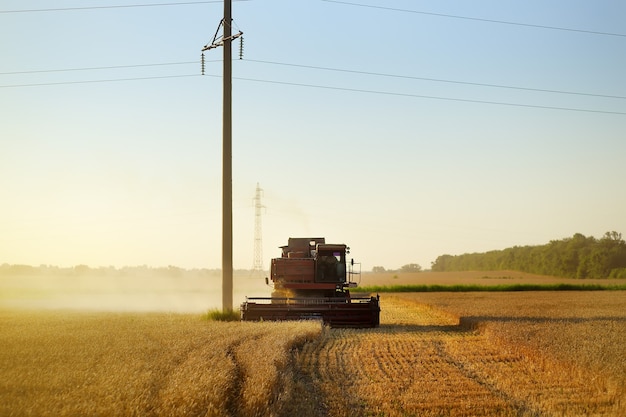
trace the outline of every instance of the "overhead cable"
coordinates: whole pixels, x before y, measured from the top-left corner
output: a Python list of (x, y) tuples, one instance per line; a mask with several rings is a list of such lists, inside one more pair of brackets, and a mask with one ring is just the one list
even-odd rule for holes
[(53, 86), (62, 85), (83, 84), (98, 83), (115, 82), (128, 81), (151, 80), (162, 79), (183, 78), (201, 76), (200, 74), (184, 74), (182, 75), (154, 76), (146, 77), (121, 78), (115, 79), (86, 80), (76, 81), (66, 81), (58, 82), (38, 83), (20, 84), (4, 85), (0, 85), (0, 88), (11, 88), (30, 87)]
[[(351, 88), (320, 85), (270, 80), (237, 77), (233, 77), (233, 79), (244, 81), (312, 88), (340, 91), (383, 95), (447, 101), (515, 107), (567, 111), (626, 116), (626, 112), (564, 107), (526, 104), (481, 100), (450, 97), (433, 96), (416, 94), (392, 92), (388, 91), (370, 90)], [(144, 77), (94, 80), (72, 81), (44, 83), (21, 84), (9, 85), (0, 85), (1, 88), (36, 87), (81, 84), (132, 81), (197, 77), (201, 77), (204, 75), (196, 74), (187, 74), (185, 75), (179, 75)], [(221, 75), (216, 75), (208, 74), (204, 76), (221, 78)]]
[[(445, 79), (407, 75), (375, 72), (301, 64), (283, 62), (249, 59), (245, 61), (271, 65), (276, 65), (300, 68), (357, 74), (373, 76), (446, 83), (475, 86), (516, 90), (557, 94), (573, 95), (626, 100), (626, 96), (584, 92), (517, 86), (500, 84), (482, 83), (469, 81)], [(0, 75), (11, 75), (64, 72), (119, 69), (183, 65), (197, 65), (197, 61), (181, 61), (177, 62), (153, 63), (92, 67), (65, 68), (53, 69), (31, 70), (0, 72)], [(221, 62), (221, 60), (209, 60), (205, 62)], [(6, 85), (3, 87), (10, 87), (10, 85)]]
[(246, 59), (246, 61), (267, 64), (279, 65), (330, 71), (367, 75), (405, 79), (457, 84), (486, 87), (521, 90), (526, 91), (540, 92), (560, 94), (577, 95), (606, 98), (619, 99), (626, 99), (626, 96), (600, 94), (594, 93), (567, 91), (515, 86), (508, 85), (484, 83), (465, 81), (414, 76), (395, 74), (364, 71), (317, 66), (297, 64), (280, 62)]
[(532, 108), (569, 111), (578, 112), (594, 113), (618, 115), (622, 115), (626, 116), (626, 112), (611, 111), (588, 109), (572, 108), (553, 106), (548, 106), (525, 104), (492, 101), (468, 99), (448, 97), (433, 96), (414, 94), (372, 90), (359, 89), (299, 83), (257, 79), (247, 78), (233, 77), (233, 79), (248, 81), (294, 86), (334, 90), (352, 92), (386, 95), (393, 96), (408, 97), (459, 102), (496, 105), (504, 106)]
[[(121, 65), (111, 66), (89, 67), (67, 68), (53, 69), (31, 70), (4, 72), (0, 72), (0, 75), (8, 75), (29, 74), (46, 73), (65, 72), (80, 71), (103, 70), (116, 69), (137, 68), (146, 67), (167, 66), (180, 65), (197, 64), (197, 61), (185, 61), (181, 62), (169, 62), (161, 63), (139, 64)], [(219, 60), (215, 60), (216, 63)]]
[(597, 35), (621, 37), (626, 37), (626, 34), (578, 29), (572, 28), (552, 26), (508, 21), (473, 17), (457, 15), (429, 12), (415, 10), (394, 8), (383, 6), (372, 5), (336, 0), (321, 0), (321, 1), (359, 7), (378, 9), (399, 12), (418, 14), (441, 17), (467, 20), (491, 23), (520, 26), (527, 27), (545, 29), (562, 31), (583, 33)]
[[(135, 4), (125, 5), (116, 5), (94, 6), (71, 7), (59, 8), (33, 9), (5, 10), (0, 10), (0, 14), (19, 13), (44, 12), (76, 11), (85, 10), (111, 9), (122, 8), (152, 7), (172, 6), (191, 5), (219, 3), (223, 3), (223, 0), (208, 0), (204, 1), (194, 1), (180, 2), (158, 3)], [(249, 0), (231, 0), (236, 2), (247, 1), (251, 1)]]

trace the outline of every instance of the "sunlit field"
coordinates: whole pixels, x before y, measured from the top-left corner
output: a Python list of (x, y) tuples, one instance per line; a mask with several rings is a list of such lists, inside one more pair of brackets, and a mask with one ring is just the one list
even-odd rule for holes
[(586, 369), (603, 376), (598, 379), (626, 394), (626, 292), (620, 291), (586, 292), (568, 291), (557, 292), (491, 293), (487, 294), (473, 293), (458, 294), (454, 293), (402, 294), (402, 299), (425, 304), (437, 309), (441, 309), (460, 318), (462, 326), (477, 329), (495, 341), (506, 346), (512, 346), (515, 350), (529, 355), (539, 353), (546, 357), (579, 369)]
[(459, 272), (415, 272), (411, 273), (399, 272), (371, 273), (362, 273), (360, 281), (360, 286), (386, 286), (409, 285), (473, 285), (492, 286), (503, 285), (507, 286), (520, 284), (533, 285), (546, 285), (567, 284), (590, 285), (617, 285), (626, 283), (626, 280), (610, 279), (585, 279), (581, 280), (533, 274), (515, 271), (461, 271)]
[(585, 415), (626, 416), (626, 375), (624, 361), (626, 350), (623, 337), (626, 332), (626, 292), (588, 292), (560, 293), (545, 293), (469, 294), (436, 294), (386, 295), (381, 300), (381, 328), (365, 331), (333, 330), (324, 338), (306, 345), (299, 359), (300, 371), (310, 377), (324, 401), (324, 415), (341, 416), (383, 415), (388, 416), (521, 416), (550, 415), (580, 416)]
[[(73, 277), (5, 279), (0, 291), (0, 416), (106, 416), (110, 415), (153, 416), (549, 416), (626, 416), (626, 291), (473, 292), (381, 294), (381, 327), (374, 329), (327, 329), (317, 322), (259, 323), (211, 322), (204, 319), (205, 306), (213, 307), (211, 297), (220, 299), (219, 283), (176, 278), (158, 282), (147, 277), (99, 281), (94, 276), (83, 282)], [(448, 277), (450, 285), (458, 285), (458, 280), (481, 282), (556, 279), (543, 277), (519, 277), (500, 272)], [(263, 279), (243, 277), (249, 291), (263, 290)], [(401, 274), (390, 283), (409, 278)]]
[(194, 315), (166, 314), (46, 312), (17, 312), (1, 311), (0, 319), (0, 415), (7, 416), (240, 416), (290, 415), (294, 398), (293, 376), (290, 370), (291, 350), (320, 335), (321, 324), (313, 322), (258, 323), (231, 323), (207, 322)]

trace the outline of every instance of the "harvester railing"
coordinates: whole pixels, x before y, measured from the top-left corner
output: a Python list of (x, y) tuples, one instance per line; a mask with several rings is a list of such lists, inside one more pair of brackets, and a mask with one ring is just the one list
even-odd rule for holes
[(305, 304), (309, 305), (334, 303), (338, 304), (355, 303), (369, 303), (375, 297), (367, 296), (351, 296), (350, 298), (340, 297), (322, 297), (318, 298), (304, 297), (246, 297), (246, 302), (259, 302), (261, 303), (266, 302), (274, 304)]

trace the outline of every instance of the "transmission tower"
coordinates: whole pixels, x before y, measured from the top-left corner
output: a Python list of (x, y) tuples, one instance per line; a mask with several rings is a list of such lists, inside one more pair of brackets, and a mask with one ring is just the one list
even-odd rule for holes
[(259, 272), (264, 270), (263, 266), (262, 235), (262, 210), (266, 207), (262, 205), (261, 200), (263, 190), (260, 188), (259, 183), (257, 183), (254, 201), (255, 213), (255, 220), (254, 243), (254, 255), (253, 270)]

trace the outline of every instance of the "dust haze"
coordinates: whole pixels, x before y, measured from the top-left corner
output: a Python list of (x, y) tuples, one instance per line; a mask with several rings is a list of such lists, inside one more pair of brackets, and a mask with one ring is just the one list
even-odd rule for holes
[[(86, 266), (67, 268), (18, 266), (5, 264), (0, 267), (0, 308), (47, 310), (72, 310), (138, 312), (163, 312), (194, 313), (222, 307), (222, 277), (220, 270), (186, 270), (174, 267), (160, 268), (138, 267), (117, 269), (113, 268), (90, 268)], [(269, 296), (272, 290), (264, 284), (266, 273), (255, 271), (235, 271), (234, 282), (233, 307), (236, 308), (244, 301), (246, 296)]]

